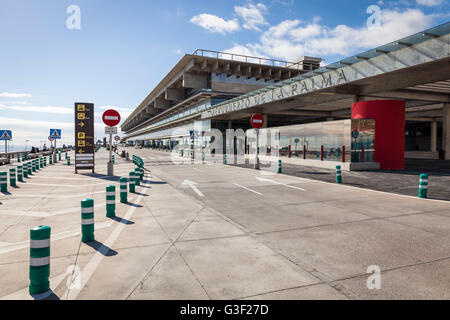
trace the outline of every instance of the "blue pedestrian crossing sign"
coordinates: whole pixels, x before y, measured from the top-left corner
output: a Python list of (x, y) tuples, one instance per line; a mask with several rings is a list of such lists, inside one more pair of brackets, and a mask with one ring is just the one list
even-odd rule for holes
[(12, 138), (12, 131), (10, 130), (0, 130), (0, 140), (4, 140), (3, 141), (7, 140), (11, 140)]
[(49, 138), (52, 139), (61, 139), (61, 129), (50, 129), (50, 134)]

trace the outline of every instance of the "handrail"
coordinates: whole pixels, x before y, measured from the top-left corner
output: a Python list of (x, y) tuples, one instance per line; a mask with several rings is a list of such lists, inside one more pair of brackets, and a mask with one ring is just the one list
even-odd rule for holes
[(249, 62), (248, 59), (254, 59), (260, 62), (258, 64), (267, 64), (262, 62), (265, 61), (269, 62), (269, 65), (276, 66), (276, 63), (282, 64), (278, 66), (284, 66), (285, 68), (300, 69), (300, 63), (298, 62), (296, 63), (279, 60), (261, 57), (250, 56), (239, 54), (230, 53), (211, 50), (201, 49), (197, 49), (192, 55), (200, 56), (204, 57), (206, 53), (210, 53), (215, 55), (217, 59), (226, 59), (222, 56), (227, 55), (231, 57), (231, 59), (227, 59), (225, 60), (237, 61), (241, 60), (235, 60), (234, 57), (240, 57), (245, 58), (245, 62)]

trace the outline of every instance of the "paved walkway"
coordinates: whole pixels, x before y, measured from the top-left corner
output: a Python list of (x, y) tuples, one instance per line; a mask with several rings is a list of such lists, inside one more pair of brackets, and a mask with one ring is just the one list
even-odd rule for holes
[[(116, 178), (105, 178), (107, 152), (102, 149), (96, 156), (98, 175), (73, 175), (73, 169), (61, 164), (46, 168), (9, 195), (0, 195), (0, 274), (5, 275), (0, 280), (0, 298), (27, 299), (29, 228), (44, 223), (52, 227), (51, 262), (51, 283), (55, 298), (66, 299), (359, 299), (450, 299), (450, 209), (449, 202), (419, 199), (283, 175), (268, 175), (252, 170), (229, 166), (206, 164), (175, 164), (167, 152), (127, 149), (142, 157), (151, 171), (128, 205), (118, 205), (117, 220), (105, 218), (105, 187), (112, 182), (117, 185), (118, 175), (126, 175), (133, 166), (120, 158), (115, 168)], [(95, 198), (96, 242), (88, 245), (80, 242), (80, 200), (87, 197)], [(382, 290), (368, 290), (367, 285), (367, 268), (373, 264), (381, 268)]]

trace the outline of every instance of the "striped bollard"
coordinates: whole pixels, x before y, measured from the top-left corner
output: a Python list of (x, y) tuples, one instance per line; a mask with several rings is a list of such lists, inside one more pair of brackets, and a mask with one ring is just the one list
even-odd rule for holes
[(115, 164), (115, 157), (116, 156), (112, 155), (112, 163)]
[(141, 182), (143, 181), (144, 175), (144, 171), (143, 167), (139, 167), (139, 177)]
[(81, 208), (82, 230), (82, 242), (87, 243), (85, 242), (90, 242), (95, 240), (94, 231), (94, 200), (92, 199), (86, 199), (81, 201)]
[(43, 168), (43, 158), (41, 158), (43, 157), (39, 158), (39, 167), (40, 169)]
[(67, 166), (70, 166), (70, 157), (65, 158), (67, 159)]
[(52, 165), (53, 163), (53, 157), (51, 154), (49, 157), (49, 164)]
[(58, 155), (58, 161), (61, 161), (61, 152), (59, 152)]
[(10, 185), (11, 187), (15, 187), (16, 185), (16, 170), (15, 168), (11, 168), (9, 169), (10, 179)]
[(21, 165), (20, 164), (17, 168), (17, 176), (18, 182), (23, 182), (23, 166)]
[(29, 277), (30, 281), (29, 290), (30, 295), (35, 295), (47, 292), (50, 288), (49, 278), (50, 274), (50, 240), (51, 228), (47, 226), (41, 226), (30, 229), (30, 262)]
[(17, 159), (18, 163), (22, 162), (21, 161), (21, 156), (22, 155), (18, 154)]
[(139, 168), (135, 168), (135, 184), (136, 186), (140, 186), (140, 170)]
[(26, 161), (23, 165), (23, 176), (24, 178), (28, 178), (28, 165)]
[(0, 172), (0, 192), (7, 192), (7, 172)]
[(122, 203), (126, 203), (128, 202), (127, 197), (127, 184), (128, 180), (126, 177), (122, 177), (121, 179), (120, 177), (120, 202)]
[(28, 159), (26, 159), (26, 154), (22, 154), (22, 162), (24, 162)]
[(136, 177), (136, 173), (133, 171), (132, 170), (129, 174), (129, 192), (131, 193), (135, 193)]
[(44, 157), (43, 162), (44, 167), (48, 166), (47, 165), (47, 157)]
[(66, 151), (65, 153), (65, 159), (69, 158), (68, 157), (68, 155)]
[(36, 170), (36, 161), (34, 158), (32, 161), (32, 172), (36, 172), (37, 168)]
[(342, 166), (338, 165), (336, 167), (336, 183), (341, 184), (342, 184), (342, 174), (341, 167)]
[(115, 217), (115, 213), (116, 205), (115, 206), (116, 192), (115, 194), (116, 187), (113, 185), (111, 185), (106, 187), (106, 216), (109, 217)]
[(27, 167), (28, 171), (28, 175), (32, 175), (33, 170), (32, 169), (32, 162), (28, 161)]
[(422, 174), (420, 175), (419, 192), (419, 198), (427, 198), (428, 190), (428, 174)]
[(277, 173), (280, 174), (282, 173), (282, 160), (278, 160), (278, 169)]

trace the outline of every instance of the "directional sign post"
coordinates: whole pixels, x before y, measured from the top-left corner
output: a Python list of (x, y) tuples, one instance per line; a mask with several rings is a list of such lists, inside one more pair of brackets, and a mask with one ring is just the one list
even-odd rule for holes
[(92, 170), (93, 174), (95, 171), (94, 142), (94, 104), (90, 103), (75, 103), (75, 173), (78, 173), (78, 170)]
[(260, 168), (259, 161), (259, 129), (263, 127), (264, 125), (264, 119), (263, 115), (259, 114), (254, 114), (251, 118), (250, 122), (251, 122), (252, 127), (255, 128), (256, 134), (256, 156), (254, 168), (257, 170), (261, 169)]
[[(112, 154), (112, 143), (113, 127), (117, 126), (120, 122), (121, 118), (119, 113), (115, 110), (110, 109), (104, 112), (102, 118), (103, 121), (107, 127), (111, 127), (109, 129), (105, 129), (105, 132), (109, 132), (109, 161), (107, 167), (107, 172), (108, 176), (112, 176), (114, 175), (113, 171)], [(117, 134), (117, 127), (116, 129), (115, 127), (116, 132), (113, 134)]]
[(12, 140), (12, 131), (10, 130), (0, 130), (0, 140), (4, 140), (5, 142), (5, 155), (8, 160), (8, 165), (10, 162), (10, 158), (8, 154), (7, 155), (8, 149), (7, 142), (10, 140)]

